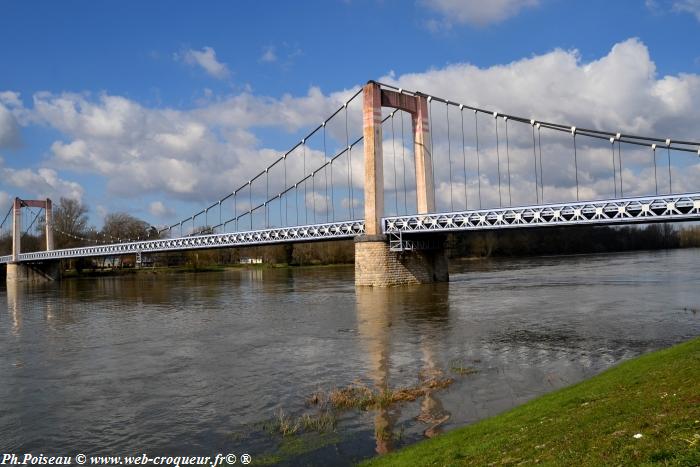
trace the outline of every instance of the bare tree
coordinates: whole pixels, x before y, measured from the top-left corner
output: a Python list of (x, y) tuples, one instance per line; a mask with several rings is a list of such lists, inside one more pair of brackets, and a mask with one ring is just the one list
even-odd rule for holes
[(157, 238), (157, 232), (150, 228), (148, 223), (129, 214), (125, 213), (111, 213), (106, 216), (101, 232), (107, 241), (145, 240), (149, 238)]
[(61, 197), (53, 212), (53, 218), (55, 241), (56, 248), (68, 248), (82, 245), (86, 242), (80, 238), (88, 237), (89, 232), (87, 212), (88, 208), (79, 201)]

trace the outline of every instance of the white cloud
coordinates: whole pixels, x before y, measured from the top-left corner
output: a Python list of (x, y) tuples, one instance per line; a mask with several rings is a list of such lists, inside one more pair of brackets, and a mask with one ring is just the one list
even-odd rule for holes
[(16, 169), (4, 167), (2, 159), (0, 159), (0, 178), (5, 186), (11, 186), (39, 199), (46, 198), (58, 199), (63, 197), (81, 200), (84, 194), (84, 190), (78, 183), (65, 180), (59, 177), (55, 170), (47, 168), (40, 168), (35, 171), (30, 169)]
[(517, 15), (522, 9), (537, 6), (540, 0), (490, 0), (486, 1), (478, 0), (420, 0), (423, 5), (437, 12), (443, 19), (442, 23), (448, 26), (454, 24), (468, 24), (476, 26), (484, 26), (500, 22)]
[(0, 191), (0, 212), (2, 212), (1, 216), (4, 216), (9, 209), (10, 207), (10, 202), (11, 198), (9, 194), (3, 191)]
[(700, 21), (700, 0), (680, 0), (673, 3), (673, 10), (679, 12), (684, 12), (692, 14)]
[[(700, 76), (691, 73), (659, 77), (646, 47), (639, 40), (631, 39), (614, 46), (605, 57), (584, 63), (576, 51), (557, 50), (504, 65), (480, 68), (467, 64), (458, 64), (435, 70), (380, 79), (405, 89), (415, 89), (454, 101), (543, 121), (550, 121), (574, 126), (687, 140), (697, 140), (700, 117)], [(575, 176), (571, 136), (543, 131), (545, 198), (549, 201), (567, 201), (575, 198)], [(613, 194), (610, 144), (577, 137), (581, 199), (601, 198)], [(510, 147), (513, 200), (535, 202), (531, 128), (510, 123)], [(479, 120), (483, 206), (498, 205), (498, 169), (495, 142), (494, 119), (482, 114)], [(624, 180), (626, 194), (649, 194), (655, 191), (651, 150), (623, 147), (625, 165)], [(434, 103), (433, 123), (438, 194), (443, 210), (449, 207), (449, 184), (448, 153), (444, 104)], [(477, 196), (475, 153), (473, 137), (474, 115), (470, 112), (465, 114), (466, 152), (468, 159), (468, 194), (473, 202)], [(675, 167), (674, 189), (700, 189), (690, 176), (700, 171), (694, 157), (674, 153), (673, 158), (684, 163)], [(452, 161), (460, 168), (454, 183), (462, 184), (452, 190), (461, 192), (461, 201), (464, 197), (464, 182), (459, 122), (459, 109), (452, 113)], [(666, 151), (658, 152), (660, 192), (667, 190)], [(504, 126), (500, 120), (502, 196), (506, 188), (503, 136)]]
[(650, 12), (656, 15), (661, 15), (670, 11), (677, 13), (688, 13), (694, 15), (699, 22), (700, 20), (700, 0), (645, 0), (645, 6)]
[(614, 45), (605, 57), (586, 63), (582, 62), (578, 52), (558, 49), (548, 53), (503, 65), (481, 68), (468, 64), (456, 64), (440, 69), (394, 77), (388, 76), (384, 80), (407, 89), (417, 89), (467, 104), (534, 118), (590, 127), (609, 129), (623, 129), (630, 133), (661, 133), (691, 139), (697, 136), (697, 122), (700, 116), (700, 76), (693, 74), (657, 77), (656, 68), (645, 45), (635, 38)]
[(150, 214), (156, 217), (161, 218), (166, 218), (174, 214), (174, 210), (166, 206), (163, 202), (159, 201), (150, 202), (149, 209)]
[[(146, 206), (152, 215), (166, 219), (173, 214), (168, 208), (176, 200), (201, 203), (212, 202), (240, 186), (295, 143), (300, 130), (315, 127), (352, 95), (355, 89), (326, 93), (312, 86), (306, 95), (271, 98), (246, 92), (235, 95), (212, 97), (193, 109), (150, 108), (120, 96), (37, 93), (32, 108), (22, 110), (29, 116), (22, 119), (60, 130), (64, 137), (52, 144), (50, 165), (56, 169), (78, 171), (104, 177), (108, 194), (114, 198), (132, 198), (150, 194), (162, 200)], [(639, 40), (631, 39), (615, 45), (606, 56), (584, 63), (576, 51), (556, 50), (507, 64), (481, 68), (466, 63), (381, 79), (401, 87), (445, 97), (453, 101), (537, 119), (585, 127), (692, 140), (697, 140), (700, 117), (700, 76), (691, 73), (660, 77), (646, 47)], [(545, 199), (571, 200), (575, 193), (570, 136), (551, 137), (543, 132)], [(613, 190), (609, 172), (610, 145), (597, 147), (580, 139), (580, 178), (587, 185), (581, 188), (581, 197), (600, 197)], [(521, 132), (511, 123), (510, 148), (513, 200), (527, 200), (533, 192), (531, 127)], [(484, 205), (498, 204), (497, 157), (492, 119), (482, 115), (479, 125), (484, 135), (480, 142), (482, 195)], [(254, 203), (302, 177), (302, 148), (292, 153), (286, 165), (278, 164), (270, 174), (268, 191), (265, 176), (254, 185)], [(443, 209), (449, 202), (450, 191), (444, 116), (438, 102), (433, 118), (438, 192)], [(654, 188), (648, 149), (625, 153), (625, 186), (628, 194)], [(387, 190), (403, 189), (403, 166), (399, 169), (394, 186), (391, 154), (395, 147), (410, 156), (410, 119), (405, 121), (407, 144), (390, 144), (390, 127), (384, 127), (385, 175)], [(35, 185), (82, 193), (82, 188), (60, 183), (57, 174), (2, 172), (16, 180), (37, 178)], [(329, 155), (345, 145), (344, 111), (327, 128)], [(478, 189), (473, 145), (468, 132), (465, 151), (469, 158), (467, 188), (471, 208)], [(323, 159), (322, 131), (306, 147), (307, 171), (319, 165)], [(360, 97), (348, 108), (350, 142), (361, 132)], [(458, 109), (451, 122), (453, 164), (462, 164)], [(360, 187), (362, 180), (362, 144), (353, 150), (353, 186)], [(688, 165), (689, 169), (675, 175), (679, 186), (691, 186), (698, 169)], [(260, 129), (282, 135), (274, 144), (263, 144), (257, 136)], [(337, 207), (357, 206), (360, 191), (356, 187), (352, 203), (345, 194), (335, 200)], [(334, 165), (335, 184), (346, 183), (345, 160)], [(464, 196), (464, 175), (453, 179), (452, 197)], [(414, 196), (412, 160), (406, 164), (408, 197)], [(320, 173), (315, 191), (325, 197), (325, 175)], [(237, 214), (247, 207), (247, 191), (237, 201)], [(466, 128), (473, 128), (473, 113), (465, 114)], [(311, 193), (315, 188), (310, 184), (299, 193)], [(387, 203), (394, 203), (396, 197), (387, 193)], [(502, 158), (502, 185), (506, 169)], [(325, 210), (327, 201), (316, 201)], [(500, 157), (504, 156), (501, 138)]]
[(19, 127), (15, 118), (11, 111), (0, 102), (0, 148), (16, 147), (20, 142), (20, 132)]
[[(313, 87), (306, 96), (294, 97), (288, 95), (276, 100), (247, 93), (228, 97), (187, 111), (148, 108), (118, 96), (101, 95), (96, 100), (82, 94), (69, 93), (57, 94), (40, 93), (34, 96), (33, 121), (61, 130), (66, 140), (55, 141), (51, 147), (53, 167), (105, 176), (109, 193), (120, 197), (135, 197), (147, 193), (157, 193), (168, 199), (209, 201), (227, 193), (281, 155), (282, 150), (263, 148), (253, 132), (253, 128), (270, 127), (293, 132), (317, 124), (348, 97), (350, 91), (341, 91), (328, 96)], [(288, 168), (289, 181), (301, 174), (301, 169), (290, 164)], [(287, 137), (285, 145), (292, 145), (293, 138)], [(314, 152), (309, 148), (309, 159)]]
[(264, 49), (264, 50), (259, 60), (262, 62), (267, 63), (271, 63), (276, 62), (278, 58), (276, 52), (275, 47), (273, 46), (269, 46)]
[(211, 47), (204, 47), (201, 51), (192, 49), (188, 49), (175, 56), (178, 59), (189, 65), (195, 66), (196, 65), (202, 68), (211, 76), (218, 79), (224, 79), (230, 76), (230, 72), (226, 64), (219, 61), (217, 59), (215, 50)]

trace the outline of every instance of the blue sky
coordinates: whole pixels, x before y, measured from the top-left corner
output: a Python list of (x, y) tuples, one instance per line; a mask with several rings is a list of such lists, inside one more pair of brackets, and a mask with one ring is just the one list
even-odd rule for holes
[[(244, 2), (30, 1), (5, 2), (0, 20), (0, 175), (0, 204), (6, 204), (10, 196), (79, 196), (91, 209), (91, 220), (98, 226), (105, 212), (130, 211), (153, 223), (170, 223), (226, 190), (226, 181), (210, 181), (202, 174), (188, 184), (188, 171), (212, 171), (219, 163), (228, 180), (247, 177), (254, 168), (249, 159), (265, 158), (288, 147), (349, 91), (370, 79), (383, 78), (430, 88), (448, 98), (484, 100), (480, 103), (533, 112), (566, 117), (597, 125), (635, 126), (634, 116), (645, 108), (635, 106), (598, 121), (590, 115), (552, 110), (571, 104), (566, 95), (553, 93), (551, 102), (523, 102), (530, 89), (504, 84), (499, 95), (489, 99), (482, 76), (531, 71), (538, 80), (534, 59), (572, 60), (583, 76), (587, 65), (611, 56), (616, 45), (626, 44), (626, 61), (645, 64), (639, 77), (651, 69), (648, 81), (630, 78), (650, 100), (670, 86), (684, 89), (691, 104), (700, 102), (697, 80), (700, 70), (700, 4), (699, 0), (631, 1), (496, 0), (491, 2), (444, 0), (352, 0)], [(619, 71), (578, 80), (563, 68), (561, 77), (581, 88), (582, 101), (610, 102), (616, 100), (591, 83), (601, 79), (618, 79)], [(260, 114), (297, 105), (301, 100), (320, 112), (291, 123), (287, 117), (265, 119)], [(684, 116), (667, 98), (667, 112), (639, 129), (663, 129)], [(698, 124), (678, 129), (684, 137), (698, 139)], [(668, 75), (685, 81), (660, 83)], [(220, 117), (226, 110), (236, 114), (235, 119)], [(135, 162), (122, 154), (131, 152)]]

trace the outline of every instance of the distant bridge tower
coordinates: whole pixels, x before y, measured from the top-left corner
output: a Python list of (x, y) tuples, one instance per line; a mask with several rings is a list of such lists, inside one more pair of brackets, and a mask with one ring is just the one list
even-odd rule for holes
[(355, 285), (381, 286), (442, 281), (448, 280), (447, 264), (444, 247), (444, 237), (439, 235), (420, 239), (414, 238), (408, 249), (400, 238), (392, 242), (382, 231), (381, 221), (384, 211), (383, 145), (381, 108), (385, 106), (405, 111), (412, 116), (412, 123), (415, 157), (417, 209), (419, 214), (426, 214), (435, 211), (435, 198), (432, 157), (429, 144), (430, 138), (427, 96), (414, 95), (383, 89), (376, 82), (370, 82), (363, 88), (363, 123), (365, 180), (365, 235), (355, 239)]
[(21, 249), (21, 229), (22, 207), (33, 207), (45, 210), (45, 225), (46, 251), (54, 250), (53, 226), (52, 203), (51, 199), (39, 200), (23, 200), (17, 197), (13, 203), (13, 236), (12, 261), (17, 263)]
[(7, 282), (40, 282), (57, 279), (59, 274), (59, 263), (55, 261), (31, 264), (27, 263), (18, 263), (21, 252), (21, 243), (22, 207), (33, 207), (45, 210), (45, 225), (46, 251), (54, 250), (53, 224), (52, 201), (48, 198), (44, 200), (23, 200), (19, 198), (15, 198), (13, 205), (12, 253), (12, 263), (8, 264), (7, 275)]

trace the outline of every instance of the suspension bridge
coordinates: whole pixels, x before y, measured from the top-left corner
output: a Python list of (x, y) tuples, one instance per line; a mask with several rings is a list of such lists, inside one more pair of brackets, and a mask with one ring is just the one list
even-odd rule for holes
[[(0, 264), (8, 264), (7, 281), (56, 276), (46, 272), (63, 259), (165, 252), (355, 238), (356, 284), (378, 286), (447, 280), (444, 238), (449, 232), (592, 224), (601, 225), (700, 220), (699, 143), (658, 136), (640, 136), (618, 131), (582, 128), (477, 107), (371, 80), (340, 103), (336, 110), (288, 150), (225, 196), (174, 224), (158, 228), (152, 239), (110, 239), (82, 238), (84, 246), (54, 250), (53, 233), (66, 235), (53, 225), (50, 200), (16, 200), (0, 225), (0, 234), (12, 235), (12, 253), (0, 257)], [(44, 213), (38, 223), (45, 229), (46, 251), (21, 252), (22, 226), (28, 231)], [(33, 216), (28, 225), (23, 220), (23, 211)]]

